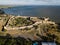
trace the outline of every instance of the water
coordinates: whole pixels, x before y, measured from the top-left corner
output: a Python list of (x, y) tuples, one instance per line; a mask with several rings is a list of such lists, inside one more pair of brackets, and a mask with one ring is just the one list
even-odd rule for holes
[(6, 12), (4, 13), (17, 15), (27, 16), (31, 16), (44, 17), (48, 17), (52, 20), (58, 23), (60, 23), (60, 6), (18, 6), (14, 7), (5, 9), (2, 9)]

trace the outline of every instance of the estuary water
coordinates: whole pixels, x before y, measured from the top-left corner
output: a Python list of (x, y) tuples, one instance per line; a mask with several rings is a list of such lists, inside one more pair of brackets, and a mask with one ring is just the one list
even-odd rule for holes
[(47, 6), (43, 5), (45, 6), (40, 5), (36, 6), (38, 5), (33, 6), (32, 5), (28, 6), (17, 6), (13, 7), (9, 8), (11, 7), (4, 9), (2, 9), (6, 12), (4, 13), (16, 15), (26, 16), (30, 16), (43, 17), (49, 17), (51, 20), (57, 22), (55, 23), (60, 23), (60, 6)]

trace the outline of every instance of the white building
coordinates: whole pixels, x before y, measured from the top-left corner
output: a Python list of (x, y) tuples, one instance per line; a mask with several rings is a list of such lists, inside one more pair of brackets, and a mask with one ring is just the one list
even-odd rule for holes
[(42, 42), (42, 45), (56, 45), (56, 43), (54, 42)]

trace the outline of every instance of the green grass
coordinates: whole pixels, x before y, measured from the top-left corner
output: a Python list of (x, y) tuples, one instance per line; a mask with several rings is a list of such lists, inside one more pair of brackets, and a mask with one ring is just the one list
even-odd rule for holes
[(0, 5), (0, 8), (4, 8), (13, 7), (12, 5)]
[(20, 27), (23, 26), (27, 26), (33, 24), (33, 22), (31, 22), (31, 21), (24, 18), (16, 18), (13, 20), (12, 21), (9, 25), (12, 26), (16, 26)]

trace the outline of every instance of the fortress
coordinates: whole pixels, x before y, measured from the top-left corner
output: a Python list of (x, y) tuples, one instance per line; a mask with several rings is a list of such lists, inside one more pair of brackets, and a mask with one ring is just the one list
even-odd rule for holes
[(5, 15), (0, 15), (0, 22), (4, 24), (0, 24), (3, 25), (0, 27), (5, 28), (1, 30), (5, 31), (3, 30), (7, 31), (4, 33), (8, 34), (7, 33), (11, 35), (13, 37), (19, 37), (17, 36), (24, 37), (26, 40), (28, 38), (32, 40), (39, 40), (37, 39), (41, 40), (41, 38), (35, 34), (38, 34), (42, 36), (46, 36), (46, 35), (48, 31), (48, 30), (52, 29), (50, 30), (55, 29), (56, 24), (55, 23), (55, 22), (49, 20), (51, 19), (47, 18), (43, 17), (44, 18), (37, 17), (23, 16), (19, 16)]
[[(10, 30), (18, 30), (28, 28), (33, 28), (34, 25), (43, 24), (44, 23), (49, 24), (53, 24), (54, 26), (55, 22), (49, 21), (48, 22), (49, 18), (44, 18), (44, 20), (41, 20), (40, 18), (40, 20), (36, 17), (30, 17), (30, 19), (33, 18), (33, 19), (36, 18), (37, 19), (35, 23), (31, 25), (18, 27), (12, 27), (8, 26), (8, 25), (12, 18), (13, 20), (14, 18), (14, 16), (12, 16), (9, 20), (7, 25), (3, 27), (5, 28), (3, 29)], [(16, 16), (16, 18), (22, 17), (23, 18), (27, 18), (29, 17), (20, 16)], [(34, 23), (34, 20), (33, 21)], [(38, 22), (38, 20), (39, 20), (39, 21)]]

